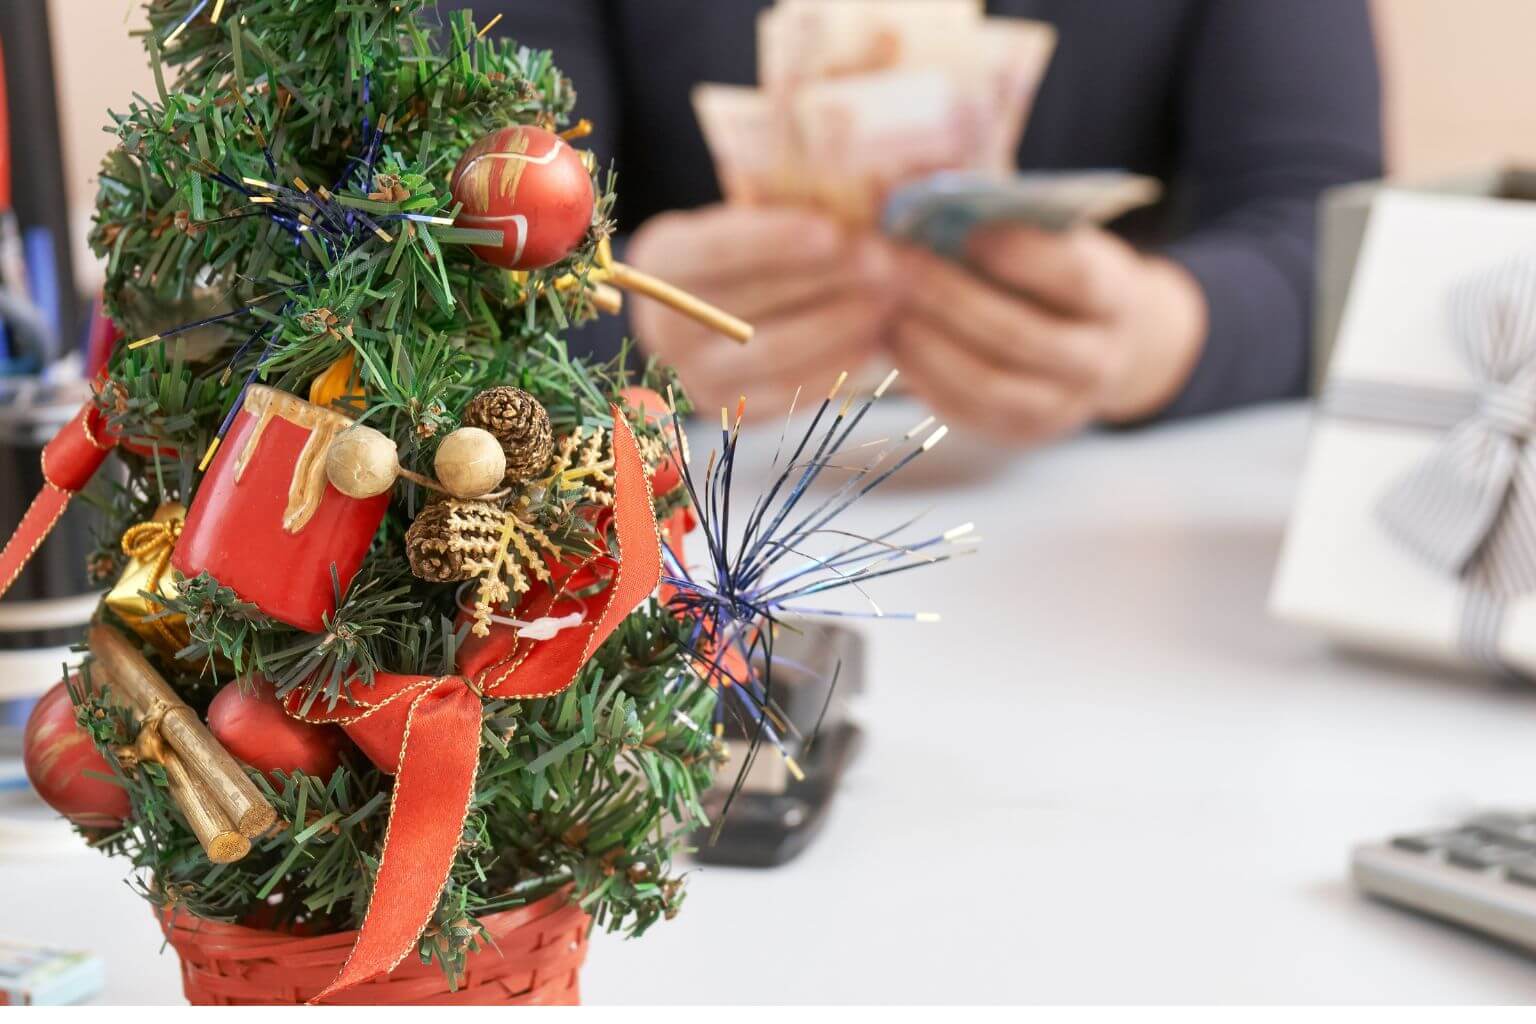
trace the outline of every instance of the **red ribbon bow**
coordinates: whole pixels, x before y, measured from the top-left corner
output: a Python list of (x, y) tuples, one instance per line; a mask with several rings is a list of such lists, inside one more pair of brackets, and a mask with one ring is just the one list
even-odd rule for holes
[(43, 449), (41, 459), (44, 487), (34, 499), (0, 555), (0, 598), (9, 590), (65, 511), (71, 498), (89, 482), (117, 441), (108, 430), (105, 419), (93, 401), (88, 401), (78, 413)]
[[(528, 698), (552, 696), (566, 689), (589, 658), (623, 620), (656, 589), (661, 573), (660, 539), (645, 467), (630, 427), (615, 406), (613, 437), (615, 472), (614, 519), (620, 553), (609, 588), (589, 603), (589, 618), (542, 641), (523, 641), (511, 630), (495, 630), (489, 638), (467, 642), (458, 655), (458, 675), (439, 677), (380, 674), (371, 688), (334, 710), (299, 714), (300, 694), (289, 697), (288, 712), (305, 720), (339, 724), (378, 767), (395, 775), (394, 791), (375, 888), (357, 941), (339, 973), (314, 1002), (394, 968), (411, 952), (435, 910), (456, 854), (473, 794), (479, 754), (483, 698)], [(530, 619), (549, 614), (559, 596), (551, 588), (527, 597), (518, 608), (518, 618)]]

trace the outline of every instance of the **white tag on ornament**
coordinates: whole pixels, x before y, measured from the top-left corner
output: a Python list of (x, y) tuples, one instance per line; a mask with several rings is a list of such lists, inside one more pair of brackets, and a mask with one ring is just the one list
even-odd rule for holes
[[(585, 612), (584, 608), (561, 617), (546, 616), (527, 621), (493, 613), (489, 618), (492, 622), (513, 626), (517, 631), (520, 638), (532, 640), (550, 640), (561, 631), (581, 625), (585, 620)], [(467, 584), (459, 590), (457, 603), (462, 611), (473, 612), (473, 605), (465, 598), (472, 584)]]
[(584, 612), (578, 611), (562, 617), (543, 617), (527, 622), (506, 617), (492, 615), (492, 620), (512, 625), (518, 630), (519, 637), (532, 640), (547, 640), (553, 638), (560, 631), (580, 625), (585, 619)]

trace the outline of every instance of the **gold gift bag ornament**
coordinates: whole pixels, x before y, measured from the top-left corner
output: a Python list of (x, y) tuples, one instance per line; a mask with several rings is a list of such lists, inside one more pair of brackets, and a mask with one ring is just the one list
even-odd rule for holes
[(159, 595), (168, 601), (177, 595), (174, 573), (170, 570), (170, 557), (181, 531), (186, 509), (180, 503), (167, 503), (159, 507), (150, 521), (129, 527), (122, 537), (122, 549), (129, 559), (128, 565), (105, 599), (106, 605), (131, 629), (167, 657), (173, 657), (192, 642), (183, 615), (159, 615), (164, 609), (163, 603), (145, 595)]

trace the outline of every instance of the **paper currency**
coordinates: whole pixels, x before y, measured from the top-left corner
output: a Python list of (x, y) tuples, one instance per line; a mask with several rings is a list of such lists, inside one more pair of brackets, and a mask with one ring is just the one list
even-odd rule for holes
[(737, 203), (810, 205), (856, 228), (878, 225), (893, 192), (943, 171), (966, 171), (1000, 177), (1011, 173), (1034, 96), (1055, 48), (1054, 28), (1029, 20), (985, 17), (981, 0), (782, 0), (761, 14), (758, 25), (760, 89), (702, 84), (693, 93), (695, 108), (727, 199)]
[(1082, 224), (1104, 224), (1136, 208), (1159, 201), (1163, 189), (1156, 179), (1121, 171), (1106, 171), (1041, 172), (1018, 174), (1001, 179), (958, 172), (943, 173), (909, 185), (893, 194), (885, 209), (881, 226), (886, 233), (956, 259), (961, 257), (968, 234), (978, 226), (999, 223), (1026, 224), (1051, 231), (1063, 231)]
[(1054, 29), (1040, 23), (991, 18), (973, 38), (977, 53), (974, 63), (958, 72), (964, 84), (963, 91), (982, 113), (989, 115), (990, 132), (985, 135), (974, 158), (976, 166), (1001, 173), (1012, 171), (1037, 90), (1054, 53), (1056, 38)]
[(888, 71), (899, 68), (960, 68), (968, 58), (962, 50), (971, 33), (984, 22), (981, 0), (782, 0), (761, 13), (758, 24), (759, 81), (769, 92), (789, 91), (809, 81)]
[(952, 85), (941, 72), (900, 70), (816, 82), (799, 89), (794, 102), (795, 124), (807, 155), (806, 171), (816, 205), (852, 227), (867, 227), (875, 225), (891, 191), (905, 182), (963, 164), (977, 143), (975, 123), (956, 114), (960, 108)]
[(791, 121), (790, 111), (763, 92), (754, 88), (704, 83), (693, 88), (692, 101), (725, 197), (732, 201), (752, 204), (812, 202), (813, 194), (806, 173), (806, 164)]

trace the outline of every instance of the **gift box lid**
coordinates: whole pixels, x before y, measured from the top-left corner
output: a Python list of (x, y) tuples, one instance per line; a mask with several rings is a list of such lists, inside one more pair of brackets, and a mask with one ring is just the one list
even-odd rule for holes
[[(1271, 609), (1281, 617), (1320, 628), (1348, 642), (1447, 661), (1461, 661), (1466, 590), (1462, 578), (1419, 556), (1384, 527), (1380, 509), (1389, 490), (1416, 470), (1444, 441), (1450, 430), (1416, 425), (1399, 417), (1350, 414), (1342, 397), (1361, 384), (1409, 394), (1420, 390), (1455, 397), (1473, 411), (1484, 398), (1459, 342), (1450, 300), (1459, 287), (1522, 256), (1536, 256), (1536, 203), (1386, 189), (1376, 196), (1313, 431), (1310, 448), (1271, 595)], [(1532, 652), (1505, 651), (1509, 663), (1536, 662), (1536, 601), (1521, 599), (1510, 604), (1497, 634), (1506, 642), (1520, 633), (1533, 636)]]
[(1322, 388), (1324, 372), (1336, 342), (1372, 210), (1378, 197), (1388, 192), (1468, 197), (1498, 203), (1536, 201), (1536, 168), (1511, 165), (1417, 183), (1391, 183), (1381, 180), (1340, 185), (1326, 191), (1320, 201), (1316, 272), (1316, 294), (1313, 323), (1314, 390)]

